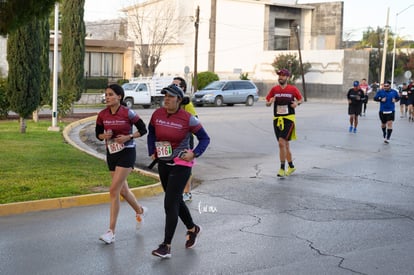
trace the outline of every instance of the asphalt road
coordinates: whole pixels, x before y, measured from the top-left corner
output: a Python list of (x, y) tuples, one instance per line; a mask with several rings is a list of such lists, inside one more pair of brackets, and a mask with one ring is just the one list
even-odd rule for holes
[[(390, 145), (383, 144), (377, 110), (377, 103), (369, 102), (367, 117), (361, 117), (357, 135), (349, 133), (346, 102), (314, 102), (310, 101), (297, 108), (297, 140), (291, 143), (295, 164), (298, 170), (291, 176), (282, 180), (276, 177), (278, 166), (278, 151), (271, 124), (272, 110), (260, 102), (251, 107), (239, 106), (218, 108), (210, 107), (197, 108), (200, 118), (212, 139), (211, 144), (194, 169), (194, 175), (202, 182), (193, 192), (194, 200), (189, 204), (195, 220), (204, 230), (196, 248), (189, 250), (184, 249), (185, 228), (179, 223), (173, 243), (171, 260), (161, 260), (151, 255), (151, 251), (162, 241), (164, 220), (162, 195), (138, 200), (149, 208), (149, 214), (141, 231), (135, 232), (134, 213), (126, 204), (122, 205), (117, 230), (117, 241), (112, 245), (103, 245), (97, 237), (107, 229), (109, 205), (101, 205), (0, 217), (0, 274), (414, 274), (414, 183), (412, 179), (412, 168), (414, 137), (414, 124), (397, 117)], [(138, 164), (143, 167), (149, 164), (144, 140), (138, 140)], [(136, 109), (146, 122), (153, 110)], [(84, 136), (91, 132), (91, 126), (80, 130)]]

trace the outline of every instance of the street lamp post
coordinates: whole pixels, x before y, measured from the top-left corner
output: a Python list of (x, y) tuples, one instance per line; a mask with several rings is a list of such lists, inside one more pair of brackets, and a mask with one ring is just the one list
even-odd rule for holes
[(58, 25), (59, 11), (59, 3), (57, 2), (55, 3), (54, 26), (54, 55), (53, 62), (54, 60), (53, 69), (53, 87), (52, 110), (52, 124), (53, 125), (48, 128), (49, 131), (60, 131), (60, 127), (57, 124), (57, 116), (58, 112), (57, 108), (58, 102), (57, 104), (58, 94), (58, 43), (59, 29)]
[(389, 9), (388, 7), (387, 14), (387, 18), (386, 22), (384, 38), (383, 53), (381, 67), (381, 78), (380, 83), (384, 83), (385, 74), (386, 56), (388, 43), (387, 45), (388, 38), (389, 26)]
[(411, 5), (400, 11), (401, 12), (396, 13), (395, 24), (395, 29), (393, 45), (393, 54), (392, 65), (392, 69), (391, 82), (393, 86), (394, 80), (395, 62), (396, 54), (396, 42), (398, 29), (397, 28), (398, 15), (399, 15), (411, 7), (414, 6), (414, 4), (411, 4)]
[(299, 62), (301, 71), (302, 81), (302, 86), (304, 98), (305, 103), (307, 100), (306, 88), (304, 75), (302, 59), (300, 42), (299, 35), (299, 29), (300, 29), (299, 25), (295, 22), (294, 21), (293, 26), (297, 41), (299, 57)]
[(194, 54), (194, 67), (193, 92), (194, 94), (197, 90), (198, 84), (198, 78), (197, 74), (198, 74), (197, 68), (198, 64), (198, 40), (199, 24), (199, 20), (200, 8), (201, 7), (197, 6), (195, 20), (194, 27), (195, 25), (195, 35)]
[(292, 71), (292, 61), (290, 58), (287, 62), (288, 64), (288, 68), (291, 73)]

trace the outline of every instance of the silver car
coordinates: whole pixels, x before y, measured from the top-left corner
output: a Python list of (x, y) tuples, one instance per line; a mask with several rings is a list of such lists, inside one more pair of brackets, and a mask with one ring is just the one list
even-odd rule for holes
[(231, 106), (235, 104), (246, 104), (246, 106), (251, 106), (258, 101), (259, 97), (258, 93), (258, 89), (254, 83), (248, 80), (223, 80), (221, 81), (215, 81), (211, 83), (201, 90), (197, 91), (194, 95), (192, 99), (193, 104), (199, 107), (205, 104), (213, 104), (216, 106), (221, 106), (224, 104)]

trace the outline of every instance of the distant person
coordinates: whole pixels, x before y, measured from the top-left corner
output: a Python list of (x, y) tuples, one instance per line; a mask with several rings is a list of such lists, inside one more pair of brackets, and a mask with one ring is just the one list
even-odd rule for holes
[[(182, 103), (182, 108), (197, 118), (198, 118), (198, 116), (195, 109), (193, 104), (188, 96), (184, 96)], [(192, 174), (190, 174), (190, 176), (184, 189), (183, 198), (184, 201), (191, 201), (192, 199), (191, 187), (192, 181)], [(186, 93), (187, 85), (185, 80), (181, 77), (174, 77), (173, 82), (173, 84), (177, 85), (179, 87), (183, 90), (184, 94)], [(193, 135), (191, 135), (190, 140), (190, 149), (194, 149), (194, 139)]]
[(366, 79), (364, 77), (361, 81), (360, 85), (359, 85), (361, 89), (364, 93), (364, 98), (362, 104), (363, 102), (363, 107), (361, 116), (365, 116), (366, 114), (367, 105), (368, 101), (368, 94), (370, 91), (370, 87), (367, 83)]
[(377, 82), (378, 81), (374, 81), (370, 86), (370, 88), (369, 93), (373, 92), (374, 94), (375, 95), (380, 86), (379, 85)]
[(407, 88), (407, 92), (408, 100), (407, 99), (408, 108), (409, 122), (414, 122), (414, 84), (412, 80), (410, 80)]
[(400, 105), (400, 118), (405, 118), (407, 117), (408, 109), (408, 87), (407, 83), (403, 83), (401, 87), (399, 87)]
[(397, 91), (391, 88), (391, 83), (392, 82), (388, 81), (383, 85), (383, 89), (378, 90), (374, 98), (374, 100), (380, 103), (379, 116), (381, 123), (381, 127), (384, 139), (384, 143), (388, 144), (390, 142), (390, 138), (393, 130), (393, 122), (395, 119), (395, 102), (398, 102), (400, 99), (399, 95)]
[[(164, 106), (154, 111), (151, 117), (148, 128), (149, 132), (147, 140), (148, 149), (148, 153), (154, 161), (158, 157), (158, 171), (161, 183), (165, 194), (164, 199), (165, 222), (164, 239), (157, 249), (152, 251), (152, 255), (164, 258), (171, 258), (171, 246), (179, 218), (184, 224), (187, 230), (185, 248), (193, 248), (196, 244), (199, 236), (202, 231), (201, 226), (195, 224), (188, 208), (182, 197), (185, 186), (191, 174), (191, 168), (194, 164), (195, 158), (201, 156), (208, 146), (210, 139), (208, 135), (196, 117), (195, 117), (181, 108), (182, 101), (184, 97), (182, 89), (172, 83), (171, 85), (162, 89), (161, 93), (164, 94)], [(190, 138), (193, 134), (198, 138), (198, 143), (194, 150), (190, 149)]]
[[(290, 76), (290, 72), (286, 69), (277, 70), (278, 80), (279, 84), (271, 88), (266, 97), (266, 106), (269, 107), (273, 104), (273, 123), (274, 131), (279, 147), (280, 168), (277, 176), (280, 177), (290, 176), (296, 169), (294, 166), (293, 161), (292, 154), (290, 150), (289, 141), (296, 139), (295, 122), (295, 108), (302, 103), (302, 95), (296, 86), (288, 84), (288, 80)], [(286, 172), (286, 160), (288, 163), (288, 167)]]
[(349, 89), (348, 94), (347, 92), (348, 106), (348, 112), (350, 125), (348, 131), (351, 133), (357, 133), (358, 121), (358, 117), (361, 113), (362, 109), (362, 105), (364, 100), (364, 93), (362, 89), (360, 87), (359, 81), (354, 81), (353, 84), (353, 88)]
[[(136, 145), (134, 139), (144, 136), (147, 132), (145, 123), (133, 110), (126, 107), (123, 101), (124, 97), (124, 91), (122, 87), (116, 84), (112, 84), (107, 87), (105, 91), (105, 96), (106, 108), (98, 113), (95, 130), (96, 136), (99, 140), (105, 140), (106, 150), (106, 159), (112, 180), (110, 188), (110, 213), (109, 230), (98, 238), (107, 244), (110, 244), (115, 241), (115, 231), (120, 205), (120, 196), (122, 196), (134, 210), (136, 214), (137, 229), (139, 230), (143, 222), (143, 216), (147, 212), (146, 208), (139, 205), (134, 195), (129, 188), (127, 178), (134, 166), (136, 158)], [(134, 133), (133, 129), (134, 124), (137, 129)]]

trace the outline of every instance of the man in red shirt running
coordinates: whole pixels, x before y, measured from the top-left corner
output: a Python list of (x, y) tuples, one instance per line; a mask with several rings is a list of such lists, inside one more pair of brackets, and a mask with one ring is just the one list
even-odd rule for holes
[[(273, 104), (274, 121), (273, 122), (275, 135), (278, 141), (279, 146), (280, 168), (277, 176), (282, 177), (291, 175), (296, 170), (293, 164), (292, 156), (289, 145), (289, 140), (296, 140), (295, 125), (295, 108), (302, 103), (302, 96), (298, 89), (293, 85), (287, 83), (291, 73), (286, 69), (282, 69), (277, 72), (279, 85), (274, 86), (269, 92), (266, 97), (266, 106), (269, 107)], [(288, 163), (288, 167), (285, 171), (285, 166), (286, 160)]]

